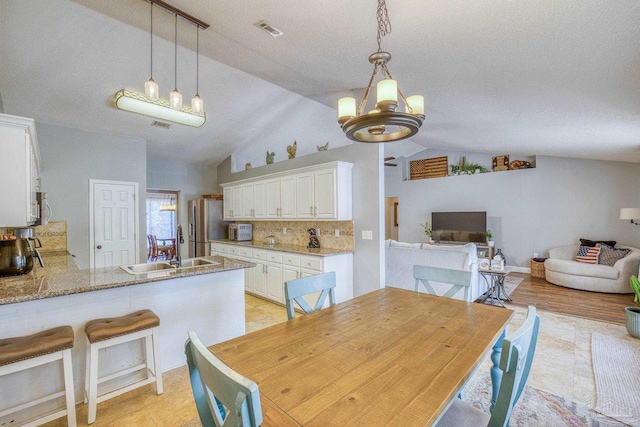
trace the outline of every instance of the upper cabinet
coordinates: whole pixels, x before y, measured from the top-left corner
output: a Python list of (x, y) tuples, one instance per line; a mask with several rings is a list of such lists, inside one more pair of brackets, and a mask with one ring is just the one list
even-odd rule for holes
[[(222, 185), (224, 192), (224, 211), (226, 220), (246, 219), (255, 220), (352, 220), (352, 170), (353, 164), (344, 162), (332, 162), (324, 164), (289, 171), (253, 179), (233, 182)], [(236, 196), (236, 189), (240, 192)]]
[(25, 118), (0, 114), (0, 158), (6, 159), (5, 167), (0, 168), (0, 199), (4, 201), (0, 205), (0, 227), (21, 227), (34, 225), (39, 216), (39, 209), (36, 197), (36, 192), (40, 191), (40, 155), (34, 119)]

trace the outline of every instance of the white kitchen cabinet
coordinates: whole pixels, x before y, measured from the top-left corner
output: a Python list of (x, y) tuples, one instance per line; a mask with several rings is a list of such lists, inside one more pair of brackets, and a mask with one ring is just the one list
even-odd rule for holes
[(300, 219), (310, 219), (315, 217), (314, 212), (315, 199), (314, 192), (314, 172), (308, 172), (296, 175), (296, 217)]
[(223, 190), (223, 216), (224, 220), (233, 220), (233, 187), (224, 187)]
[(223, 184), (225, 203), (225, 220), (244, 219), (267, 220), (352, 220), (352, 163), (332, 162), (330, 163), (303, 168), (252, 179)]
[(261, 181), (253, 183), (253, 219), (267, 219), (267, 194), (266, 190), (267, 182), (265, 181)]
[[(258, 248), (252, 248), (248, 246), (211, 242), (211, 249), (212, 255), (218, 255), (245, 260), (255, 263), (256, 267), (249, 269), (245, 269), (245, 291), (280, 304), (285, 304), (284, 285), (286, 281), (332, 271), (336, 272), (336, 302), (342, 302), (353, 298), (353, 255), (349, 253), (322, 257), (309, 255)], [(312, 296), (308, 303), (315, 304)]]
[(288, 176), (280, 178), (280, 186), (281, 192), (280, 199), (281, 203), (280, 216), (281, 219), (296, 219), (296, 184), (295, 175)]
[(266, 212), (265, 218), (269, 219), (279, 219), (281, 210), (281, 189), (280, 178), (273, 178), (265, 181)]
[(0, 200), (6, 201), (0, 204), (0, 227), (17, 227), (33, 225), (39, 216), (39, 207), (36, 200), (36, 192), (40, 190), (39, 151), (34, 119), (25, 118), (0, 114), (0, 158), (8, 159), (12, 166), (0, 168)]

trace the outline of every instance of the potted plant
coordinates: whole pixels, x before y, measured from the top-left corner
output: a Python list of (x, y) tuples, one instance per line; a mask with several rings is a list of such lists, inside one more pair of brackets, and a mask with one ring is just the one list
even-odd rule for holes
[(495, 243), (492, 239), (492, 233), (490, 229), (487, 229), (486, 234), (487, 239), (487, 243), (489, 247), (493, 247)]
[(432, 232), (432, 228), (430, 222), (426, 221), (424, 224), (420, 224), (424, 229), (424, 231), (429, 240), (429, 242), (433, 242), (433, 239), (431, 238)]
[[(627, 330), (632, 337), (640, 338), (640, 307), (637, 306), (633, 307), (625, 307), (626, 319), (626, 326)], [(630, 276), (630, 283), (631, 287), (635, 293), (635, 299), (636, 304), (640, 304), (639, 298), (640, 294), (640, 282), (637, 276)]]

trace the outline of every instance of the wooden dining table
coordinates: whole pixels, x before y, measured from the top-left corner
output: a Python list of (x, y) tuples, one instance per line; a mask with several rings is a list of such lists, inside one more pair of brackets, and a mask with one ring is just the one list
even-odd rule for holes
[(294, 319), (209, 347), (212, 352), (230, 367), (258, 384), (265, 426), (421, 426), (434, 424), (461, 390), (501, 337), (513, 313), (507, 309), (466, 302), (394, 288), (383, 288), (311, 314), (298, 316)]

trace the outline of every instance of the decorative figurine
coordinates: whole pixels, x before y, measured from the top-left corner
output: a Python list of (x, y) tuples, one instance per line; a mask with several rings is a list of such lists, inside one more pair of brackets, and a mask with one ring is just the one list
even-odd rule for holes
[(310, 240), (308, 245), (307, 246), (308, 249), (319, 248), (320, 248), (320, 243), (316, 233), (316, 229), (314, 228), (310, 228), (307, 230), (310, 236)]
[(252, 166), (250, 162), (247, 162), (245, 165), (245, 170), (253, 169), (252, 168)]
[(275, 152), (269, 153), (269, 151), (267, 151), (266, 154), (266, 164), (270, 164), (274, 163)]
[(297, 141), (294, 140), (294, 141), (293, 145), (289, 145), (287, 146), (288, 158), (291, 159), (295, 158), (296, 153), (297, 149)]
[(327, 151), (329, 144), (329, 142), (328, 141), (325, 145), (321, 146), (317, 146), (317, 150), (318, 152)]

